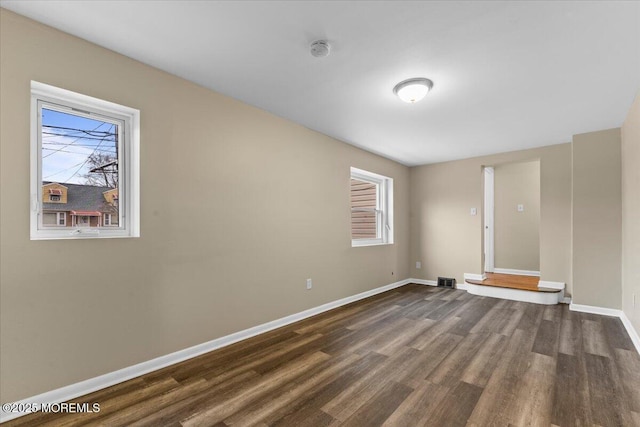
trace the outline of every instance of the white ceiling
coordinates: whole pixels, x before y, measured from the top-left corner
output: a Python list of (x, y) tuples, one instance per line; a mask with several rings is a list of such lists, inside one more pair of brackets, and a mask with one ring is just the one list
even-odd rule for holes
[[(573, 134), (621, 126), (640, 84), (640, 2), (530, 2), (272, 1), (0, 1), (1, 6), (319, 131), (410, 166), (567, 142)], [(426, 77), (434, 81), (434, 88), (424, 100), (414, 105), (404, 104), (391, 93), (395, 83), (410, 77)], [(309, 54), (309, 44), (316, 39), (327, 39), (332, 45), (331, 56), (316, 59)]]

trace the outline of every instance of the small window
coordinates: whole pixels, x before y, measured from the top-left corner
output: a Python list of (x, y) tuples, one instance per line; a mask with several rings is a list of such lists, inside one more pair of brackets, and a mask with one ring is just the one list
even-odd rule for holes
[[(32, 81), (31, 86), (32, 139), (31, 146), (31, 194), (32, 200), (31, 239), (58, 239), (88, 237), (139, 237), (139, 111), (131, 108)], [(59, 210), (66, 209), (70, 214), (69, 227), (65, 212), (53, 213), (47, 210)], [(110, 212), (103, 222), (99, 220), (103, 211)]]
[(106, 226), (116, 226), (118, 225), (117, 220), (117, 216), (113, 214), (104, 214), (103, 221), (103, 225)]
[(393, 179), (380, 175), (352, 167), (351, 171), (350, 192), (351, 216), (351, 230), (352, 246), (366, 246), (393, 243)]
[(44, 212), (42, 216), (43, 218), (43, 227), (47, 227), (66, 226), (66, 212)]
[(49, 213), (45, 212), (44, 214), (43, 212), (43, 225), (46, 226), (54, 226), (56, 225), (57, 217), (56, 213)]

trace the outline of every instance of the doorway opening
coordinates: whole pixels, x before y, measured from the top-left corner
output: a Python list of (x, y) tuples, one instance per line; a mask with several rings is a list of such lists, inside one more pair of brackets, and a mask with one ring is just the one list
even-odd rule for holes
[(533, 276), (540, 276), (540, 163), (539, 158), (525, 161), (499, 164), (484, 167), (483, 172), (484, 185), (483, 236), (484, 273), (490, 273)]

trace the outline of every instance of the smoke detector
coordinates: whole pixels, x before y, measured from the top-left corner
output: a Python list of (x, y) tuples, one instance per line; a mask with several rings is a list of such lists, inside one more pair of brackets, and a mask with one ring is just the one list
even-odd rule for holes
[(310, 47), (310, 51), (313, 57), (325, 57), (329, 55), (330, 51), (330, 47), (329, 43), (325, 40), (318, 40), (311, 43)]

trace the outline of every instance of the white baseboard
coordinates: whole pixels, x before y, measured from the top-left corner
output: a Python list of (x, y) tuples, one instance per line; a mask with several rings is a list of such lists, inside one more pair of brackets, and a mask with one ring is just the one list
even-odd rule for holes
[(547, 281), (539, 280), (538, 285), (539, 289), (541, 287), (545, 288), (556, 289), (564, 290), (565, 288), (565, 283), (559, 282)]
[(423, 285), (433, 286), (437, 286), (437, 281), (432, 280), (418, 279), (413, 278), (408, 280), (410, 280), (409, 284), (410, 283), (413, 283)]
[(631, 322), (622, 310), (620, 318), (628, 333), (638, 353), (640, 354), (640, 336), (633, 326)]
[(519, 275), (531, 276), (540, 277), (540, 272), (538, 271), (521, 270), (515, 269), (498, 268), (494, 268), (494, 273), (500, 274)]
[(468, 285), (465, 281), (464, 283), (457, 283), (456, 285), (456, 289), (463, 290), (467, 290), (468, 292)]
[(575, 304), (570, 304), (570, 310), (573, 311), (589, 313), (594, 314), (611, 316), (620, 318), (632, 341), (637, 352), (640, 354), (640, 337), (638, 333), (635, 329), (626, 315), (622, 310), (594, 306)]
[(612, 316), (617, 317), (621, 317), (621, 310), (601, 307), (577, 304), (572, 303), (570, 306), (570, 310), (573, 311), (589, 313), (594, 314)]
[[(61, 403), (140, 376), (195, 357), (249, 338), (316, 315), (341, 306), (403, 286), (409, 283), (417, 283), (422, 280), (410, 279), (400, 281), (338, 300), (253, 327), (194, 346), (106, 374), (50, 391), (15, 402), (18, 407), (29, 407), (28, 403), (51, 404)], [(8, 421), (28, 414), (30, 412), (14, 412), (8, 413), (3, 410), (0, 414), (0, 423)]]
[(472, 280), (481, 281), (486, 279), (486, 274), (484, 274), (464, 273), (464, 280)]

